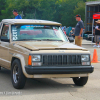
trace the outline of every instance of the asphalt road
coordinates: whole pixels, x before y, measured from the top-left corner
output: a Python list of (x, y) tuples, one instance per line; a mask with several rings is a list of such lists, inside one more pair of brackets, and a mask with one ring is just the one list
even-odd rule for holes
[[(2, 69), (0, 72), (0, 100), (33, 100), (100, 100), (100, 63), (96, 63), (98, 64), (92, 64), (94, 67), (95, 68), (94, 73), (90, 74), (88, 82), (84, 87), (75, 86), (71, 78), (62, 78), (56, 79), (58, 78), (46, 79), (27, 79), (27, 81), (24, 89), (20, 90), (17, 90), (13, 88), (11, 81), (10, 75), (10, 71), (6, 70), (7, 69)], [(92, 57), (94, 49), (91, 44), (91, 42), (84, 40), (83, 43), (83, 47), (87, 48), (91, 53)], [(98, 57), (99, 62), (100, 60), (100, 48), (96, 48), (97, 49)]]

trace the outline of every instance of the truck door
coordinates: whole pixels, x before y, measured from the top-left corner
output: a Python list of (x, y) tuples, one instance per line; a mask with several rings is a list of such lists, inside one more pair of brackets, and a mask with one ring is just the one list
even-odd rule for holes
[(7, 24), (3, 24), (2, 31), (1, 29), (0, 43), (0, 65), (3, 67), (8, 68), (10, 64), (9, 57), (9, 42), (10, 44), (9, 40), (10, 42), (9, 37), (9, 25)]

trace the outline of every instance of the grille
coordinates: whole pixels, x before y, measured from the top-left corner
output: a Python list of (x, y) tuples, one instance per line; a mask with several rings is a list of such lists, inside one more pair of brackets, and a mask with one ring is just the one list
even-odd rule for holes
[(81, 65), (81, 55), (44, 55), (43, 54), (42, 59), (43, 66), (58, 66), (65, 65), (63, 66), (70, 65)]

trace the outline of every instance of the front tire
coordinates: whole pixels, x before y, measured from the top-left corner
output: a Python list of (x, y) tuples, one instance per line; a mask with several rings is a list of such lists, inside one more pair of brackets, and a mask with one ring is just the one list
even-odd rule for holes
[(79, 86), (83, 86), (87, 83), (88, 79), (88, 77), (76, 77), (78, 78), (73, 78), (73, 83), (74, 81), (75, 85)]
[(0, 65), (0, 69), (1, 71), (1, 67)]
[(19, 60), (17, 59), (13, 61), (11, 69), (11, 78), (13, 87), (17, 89), (20, 89), (24, 88), (26, 82), (26, 78), (23, 73), (22, 70), (22, 68)]

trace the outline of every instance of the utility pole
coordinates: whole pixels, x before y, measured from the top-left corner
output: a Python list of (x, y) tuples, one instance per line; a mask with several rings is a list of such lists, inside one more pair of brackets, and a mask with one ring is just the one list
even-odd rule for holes
[(24, 13), (23, 15), (23, 10), (21, 14), (20, 14), (23, 19)]

